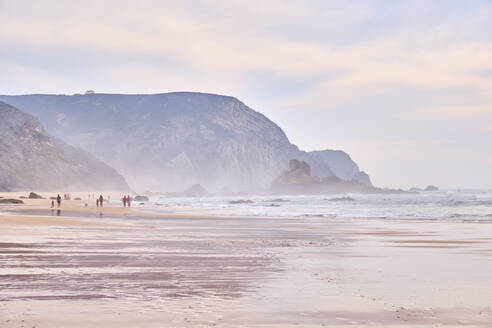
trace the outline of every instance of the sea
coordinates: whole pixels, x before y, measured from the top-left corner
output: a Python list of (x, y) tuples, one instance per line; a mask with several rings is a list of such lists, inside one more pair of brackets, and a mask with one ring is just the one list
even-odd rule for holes
[(309, 217), (359, 219), (402, 219), (473, 221), (492, 221), (492, 190), (440, 190), (442, 191), (421, 192), (398, 194), (373, 194), (305, 195), (246, 196), (236, 197), (206, 197), (172, 198), (156, 195), (149, 198), (149, 202), (135, 202), (133, 205), (149, 211), (160, 213), (181, 213), (222, 215), (244, 217)]

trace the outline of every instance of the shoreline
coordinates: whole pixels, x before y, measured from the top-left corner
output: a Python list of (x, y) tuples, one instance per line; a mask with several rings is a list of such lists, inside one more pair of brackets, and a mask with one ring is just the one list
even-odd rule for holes
[(451, 327), (490, 327), (492, 323), (492, 286), (488, 285), (492, 264), (492, 226), (486, 222), (467, 222), (423, 220), (351, 219), (265, 217), (195, 216), (184, 213), (152, 213), (135, 208), (83, 206), (85, 201), (63, 201), (60, 216), (52, 216), (46, 200), (27, 200), (25, 205), (3, 206), (10, 213), (0, 213), (0, 327), (91, 327), (99, 325), (107, 327), (202, 327), (206, 326), (279, 328), (299, 326), (304, 327), (334, 326), (339, 327)]
[[(458, 223), (492, 223), (492, 213), (485, 217), (479, 216), (475, 218), (463, 217), (457, 217), (455, 213), (446, 217), (414, 217), (382, 216), (378, 217), (372, 216), (368, 217), (358, 216), (348, 217), (338, 216), (331, 216), (324, 214), (267, 215), (244, 213), (231, 213), (224, 209), (212, 208), (208, 207), (198, 208), (180, 206), (162, 207), (161, 209), (144, 207), (139, 206), (140, 202), (132, 201), (132, 207), (123, 207), (122, 203), (118, 203), (114, 201), (122, 196), (122, 193), (110, 192), (101, 192), (105, 197), (109, 195), (113, 201), (101, 207), (95, 207), (95, 199), (88, 200), (83, 198), (88, 196), (89, 192), (76, 192), (71, 194), (73, 198), (80, 197), (84, 199), (80, 200), (62, 200), (62, 206), (58, 209), (65, 213), (70, 212), (77, 212), (82, 214), (76, 216), (84, 216), (84, 213), (96, 215), (110, 215), (118, 217), (126, 215), (131, 216), (159, 217), (164, 219), (169, 218), (190, 218), (227, 219), (231, 218), (242, 219), (248, 218), (255, 219), (270, 219), (275, 218), (279, 219), (298, 218), (315, 219), (317, 218), (341, 222), (351, 220), (396, 222), (400, 221), (407, 222), (435, 222)], [(50, 202), (49, 197), (57, 194), (50, 192), (38, 193), (46, 199), (20, 199), (26, 203), (24, 204), (15, 205), (11, 204), (0, 204), (0, 210), (7, 208), (9, 212), (13, 214), (18, 213), (30, 214), (25, 209), (30, 209), (34, 212), (42, 213), (46, 209), (50, 209)], [(0, 197), (18, 199), (23, 194), (28, 196), (29, 192), (0, 192)], [(55, 203), (54, 211), (58, 210)]]
[(250, 215), (219, 213), (214, 213), (199, 210), (187, 211), (180, 210), (179, 208), (170, 208), (167, 212), (135, 206), (124, 208), (120, 206), (111, 205), (107, 205), (103, 207), (87, 206), (83, 206), (84, 201), (63, 201), (61, 207), (50, 208), (49, 206), (40, 204), (39, 200), (28, 200), (23, 204), (0, 204), (0, 218), (4, 215), (15, 216), (62, 217), (96, 218), (105, 216), (120, 219), (127, 217), (140, 217), (168, 219), (252, 219), (322, 219), (334, 222), (362, 221), (375, 222), (404, 222), (427, 223), (466, 224), (492, 224), (492, 220), (480, 219), (435, 218), (409, 218), (387, 217), (334, 217), (314, 215), (283, 216), (267, 215)]

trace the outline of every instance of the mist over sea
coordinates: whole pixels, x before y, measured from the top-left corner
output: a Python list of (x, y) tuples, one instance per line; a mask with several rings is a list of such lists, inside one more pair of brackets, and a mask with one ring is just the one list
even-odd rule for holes
[(349, 194), (337, 195), (263, 196), (170, 198), (162, 196), (151, 196), (149, 202), (135, 203), (136, 206), (156, 212), (170, 213), (175, 212), (195, 214), (204, 213), (245, 217), (255, 216), (278, 217), (308, 217), (347, 218), (412, 219), (470, 221), (492, 221), (492, 190), (446, 190), (431, 192), (423, 192), (408, 194)]

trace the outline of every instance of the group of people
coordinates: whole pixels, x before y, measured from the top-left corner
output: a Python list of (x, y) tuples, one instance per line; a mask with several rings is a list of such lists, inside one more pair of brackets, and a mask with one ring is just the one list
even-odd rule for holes
[[(100, 196), (96, 198), (97, 197), (93, 194), (88, 194), (87, 198), (90, 200), (91, 199), (96, 199), (96, 202), (99, 198), (100, 200), (101, 194)], [(108, 194), (107, 199), (108, 203), (110, 201), (110, 197)]]
[[(60, 208), (62, 199), (59, 193), (56, 198), (57, 206), (59, 208)], [(51, 204), (51, 208), (54, 208), (55, 206), (55, 202), (52, 198)]]
[[(103, 207), (104, 201), (109, 202), (110, 198), (109, 195), (105, 200), (102, 194), (98, 197), (95, 197), (94, 194), (88, 194), (88, 198), (91, 199), (96, 199), (96, 207)], [(126, 195), (122, 198), (123, 206), (126, 207), (131, 207), (131, 203), (133, 200), (131, 196), (130, 195)], [(55, 199), (52, 198), (51, 207), (52, 208), (56, 207), (55, 206), (55, 201), (56, 199), (58, 209), (61, 205), (62, 198), (59, 193)], [(71, 198), (70, 194), (64, 194), (64, 195), (63, 199), (68, 200), (72, 199)], [(87, 206), (87, 204), (84, 205)]]
[[(132, 198), (130, 195), (126, 195), (122, 197), (123, 206), (126, 207), (131, 207)], [(102, 195), (101, 195), (97, 198), (96, 199), (96, 206), (99, 207), (103, 207), (104, 199)], [(110, 202), (109, 201), (109, 195), (106, 201)]]
[(132, 198), (128, 195), (127, 195), (123, 197), (122, 200), (124, 207), (131, 207)]
[(101, 195), (97, 198), (96, 199), (96, 206), (99, 207), (103, 207), (104, 199), (102, 195)]

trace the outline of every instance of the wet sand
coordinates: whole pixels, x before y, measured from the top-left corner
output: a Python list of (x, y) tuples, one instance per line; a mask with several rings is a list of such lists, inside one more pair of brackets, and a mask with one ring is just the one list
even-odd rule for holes
[(59, 216), (51, 212), (44, 202), (36, 200), (20, 206), (0, 206), (0, 263), (0, 327), (323, 327), (492, 327), (492, 287), (489, 282), (492, 271), (492, 223), (386, 220), (339, 220), (316, 217), (304, 218), (256, 218), (190, 217), (178, 212), (168, 216), (143, 213), (136, 209), (82, 207), (79, 203), (64, 202)]

